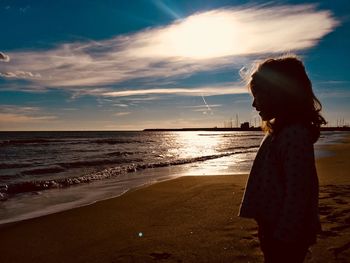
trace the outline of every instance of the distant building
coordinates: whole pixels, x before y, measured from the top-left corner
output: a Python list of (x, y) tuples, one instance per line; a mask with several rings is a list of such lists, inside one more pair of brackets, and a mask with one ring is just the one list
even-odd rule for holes
[(242, 122), (240, 128), (243, 129), (249, 129), (250, 125), (249, 126), (249, 122), (244, 122), (243, 124)]

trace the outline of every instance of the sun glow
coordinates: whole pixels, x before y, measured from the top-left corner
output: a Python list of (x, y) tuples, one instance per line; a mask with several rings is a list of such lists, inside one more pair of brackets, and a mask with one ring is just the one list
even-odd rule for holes
[(186, 61), (196, 63), (206, 61), (216, 61), (220, 58), (249, 55), (254, 54), (288, 52), (298, 49), (302, 49), (314, 46), (321, 37), (331, 31), (339, 23), (326, 11), (316, 12), (312, 5), (303, 5), (299, 6), (281, 6), (272, 8), (220, 9), (195, 14), (173, 23), (168, 26), (148, 30), (136, 35), (128, 56), (132, 58), (153, 59), (162, 61), (166, 60), (175, 63)]
[[(160, 35), (161, 41), (163, 46), (167, 46), (172, 51), (174, 56), (187, 57), (202, 59), (224, 56), (229, 52), (238, 54), (242, 52), (243, 47), (237, 39), (242, 34), (238, 22), (231, 16), (225, 16), (214, 13), (207, 13), (205, 14), (192, 16), (183, 22), (173, 26), (172, 30), (169, 30)], [(232, 52), (233, 49), (236, 52)]]
[(46, 89), (52, 87), (91, 87), (101, 87), (107, 84), (116, 84), (135, 79), (162, 79), (172, 77), (183, 76), (211, 70), (236, 63), (240, 64), (238, 56), (243, 60), (252, 55), (264, 55), (274, 53), (282, 53), (309, 48), (314, 46), (327, 34), (341, 23), (333, 17), (332, 12), (325, 10), (317, 10), (317, 5), (286, 5), (282, 6), (252, 6), (248, 8), (223, 8), (194, 14), (175, 21), (167, 25), (145, 29), (138, 32), (115, 36), (109, 39), (96, 41), (64, 43), (53, 49), (11, 52), (7, 54), (0, 53), (0, 60), (1, 66), (0, 77), (13, 80), (20, 79), (26, 79), (31, 85), (27, 86), (29, 90)]

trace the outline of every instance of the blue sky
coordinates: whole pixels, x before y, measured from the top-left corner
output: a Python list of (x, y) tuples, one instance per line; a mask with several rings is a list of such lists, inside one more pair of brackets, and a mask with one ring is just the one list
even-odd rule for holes
[(323, 104), (323, 114), (331, 125), (350, 122), (350, 79), (349, 70), (350, 44), (350, 5), (347, 0), (333, 1), (223, 1), (169, 1), (151, 0), (117, 1), (13, 1), (0, 1), (0, 24), (3, 25), (0, 44), (0, 130), (138, 130), (146, 128), (220, 127), (238, 114), (240, 122), (247, 121), (258, 124), (258, 116), (251, 106), (252, 99), (239, 74), (240, 69), (250, 69), (258, 60), (290, 52), (299, 55), (304, 61), (316, 94)]

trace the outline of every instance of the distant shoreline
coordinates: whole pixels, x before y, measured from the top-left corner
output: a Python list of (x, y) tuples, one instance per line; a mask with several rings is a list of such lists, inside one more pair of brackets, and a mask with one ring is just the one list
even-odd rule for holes
[(252, 127), (248, 128), (166, 128), (144, 129), (143, 131), (183, 131), (261, 131), (261, 128), (259, 127)]
[[(173, 129), (162, 128), (156, 129), (158, 128), (152, 129), (144, 129), (143, 131), (149, 132), (149, 131), (153, 132), (154, 131), (261, 131), (261, 128), (259, 127), (251, 127), (247, 128), (176, 128), (178, 129), (173, 128)], [(321, 127), (321, 131), (350, 131), (350, 127)]]
[[(15, 130), (0, 131), (0, 135), (2, 133), (24, 132), (28, 133), (33, 132), (37, 133), (48, 132), (56, 133), (59, 132), (140, 132), (169, 131), (261, 131), (261, 127), (238, 128), (219, 128), (213, 127), (215, 128), (151, 128), (140, 130), (31, 130), (27, 131)], [(350, 131), (350, 127), (345, 126), (347, 127), (321, 127), (321, 131)]]

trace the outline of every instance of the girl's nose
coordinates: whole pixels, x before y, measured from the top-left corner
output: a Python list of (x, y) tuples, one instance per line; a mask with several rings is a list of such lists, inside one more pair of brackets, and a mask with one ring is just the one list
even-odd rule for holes
[(254, 98), (252, 105), (252, 107), (256, 108), (256, 100)]

